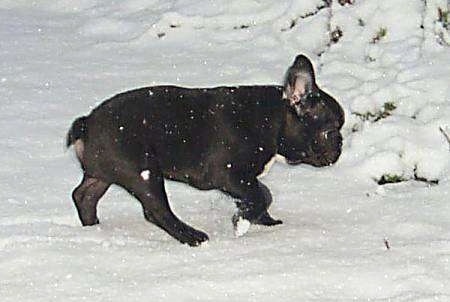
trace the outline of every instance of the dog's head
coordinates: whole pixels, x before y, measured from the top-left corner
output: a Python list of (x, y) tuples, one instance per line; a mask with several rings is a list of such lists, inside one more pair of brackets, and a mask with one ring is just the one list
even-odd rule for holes
[(342, 137), (340, 130), (344, 122), (344, 111), (335, 99), (320, 89), (316, 84), (314, 72), (312, 64), (308, 58), (303, 55), (298, 55), (293, 64), (288, 70), (285, 77), (283, 97), (288, 108), (287, 111), (286, 123), (280, 139), (279, 153), (285, 157), (290, 164), (306, 163), (318, 167), (329, 165), (337, 161), (341, 153), (342, 143)]

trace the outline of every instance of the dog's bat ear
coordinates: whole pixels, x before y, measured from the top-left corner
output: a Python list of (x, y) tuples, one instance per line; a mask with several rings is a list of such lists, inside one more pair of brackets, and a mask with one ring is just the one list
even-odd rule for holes
[(295, 59), (294, 63), (290, 66), (285, 75), (284, 82), (284, 87), (283, 96), (292, 106), (298, 104), (302, 98), (304, 98), (307, 94), (316, 90), (317, 88), (315, 81), (315, 76), (313, 67), (311, 62), (306, 56), (302, 55), (298, 55)]

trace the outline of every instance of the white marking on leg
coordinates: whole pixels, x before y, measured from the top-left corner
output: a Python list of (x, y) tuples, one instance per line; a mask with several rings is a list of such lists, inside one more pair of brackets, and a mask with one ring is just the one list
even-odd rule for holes
[(250, 227), (250, 222), (247, 220), (241, 217), (239, 217), (239, 219), (236, 223), (236, 225), (234, 231), (236, 237), (240, 237), (247, 233)]

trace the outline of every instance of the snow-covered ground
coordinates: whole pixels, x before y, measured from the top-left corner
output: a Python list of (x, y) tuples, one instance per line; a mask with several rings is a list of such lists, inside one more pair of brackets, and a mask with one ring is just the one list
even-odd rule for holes
[[(124, 1), (102, 0), (0, 0), (0, 301), (9, 301), (427, 301), (450, 301), (450, 144), (444, 136), (450, 134), (450, 4), (445, 0), (361, 0), (347, 1), (291, 0), (236, 0), (222, 1), (196, 0), (136, 0)], [(197, 249), (182, 245), (143, 219), (139, 204), (118, 187), (110, 189), (99, 205), (100, 226), (82, 228), (70, 197), (73, 187), (79, 183), (81, 172), (73, 153), (64, 150), (65, 134), (74, 118), (88, 112), (105, 98), (128, 89), (155, 84), (168, 83), (191, 87), (245, 84), (275, 84), (280, 82), (286, 69), (297, 53), (305, 53), (315, 62), (319, 84), (340, 101), (346, 112), (344, 153), (336, 165), (320, 169), (304, 166), (293, 167), (277, 163), (263, 180), (271, 189), (275, 200), (271, 208), (273, 216), (284, 220), (284, 225), (270, 228), (252, 226), (247, 234), (236, 239), (233, 234), (231, 217), (235, 210), (233, 201), (216, 191), (202, 192), (182, 184), (169, 182), (167, 186), (173, 208), (181, 218), (210, 235), (210, 241)], [(377, 185), (380, 181), (402, 181), (395, 184)]]

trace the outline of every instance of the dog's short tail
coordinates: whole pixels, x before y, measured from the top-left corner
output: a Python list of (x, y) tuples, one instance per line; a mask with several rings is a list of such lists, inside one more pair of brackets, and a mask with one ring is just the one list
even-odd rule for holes
[(78, 118), (73, 122), (71, 127), (67, 134), (66, 143), (66, 147), (70, 147), (73, 144), (79, 139), (81, 139), (85, 138), (86, 131), (87, 129), (87, 122), (86, 124), (87, 118), (88, 117), (84, 116)]

